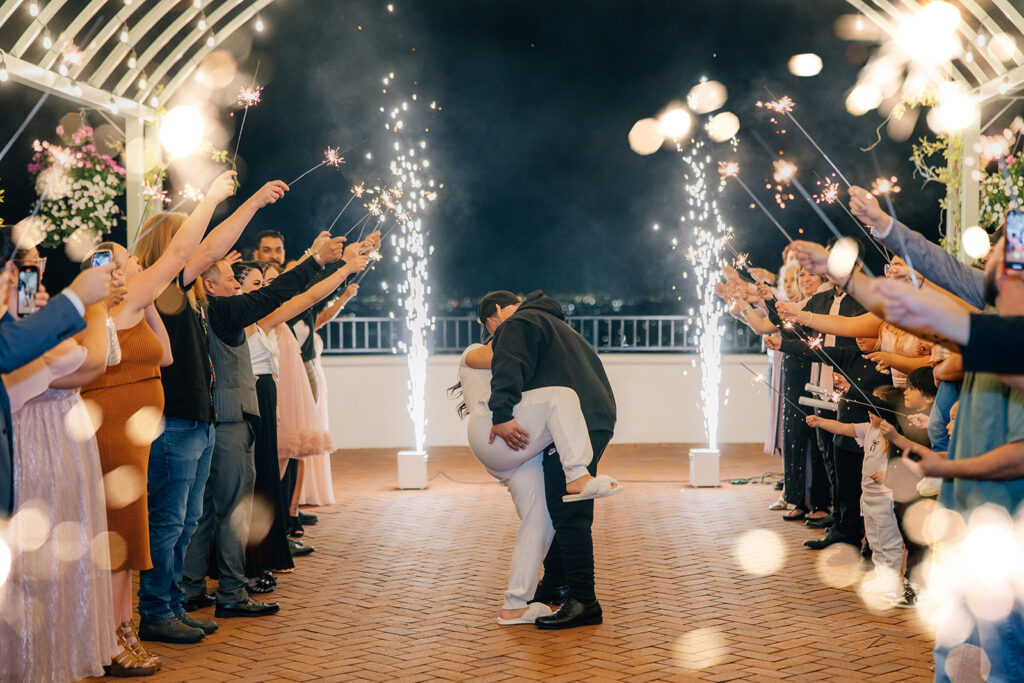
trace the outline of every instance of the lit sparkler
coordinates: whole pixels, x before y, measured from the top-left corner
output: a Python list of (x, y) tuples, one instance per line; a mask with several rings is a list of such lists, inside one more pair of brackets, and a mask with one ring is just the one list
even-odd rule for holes
[(819, 204), (823, 203), (828, 204), (833, 204), (837, 202), (839, 198), (839, 184), (836, 182), (827, 180), (820, 184), (822, 188), (820, 193), (814, 196), (815, 201)]
[(781, 114), (790, 114), (795, 106), (795, 102), (788, 96), (784, 96), (772, 101), (765, 102), (757, 101), (756, 106), (760, 108), (764, 108)]
[(792, 180), (797, 170), (796, 164), (780, 159), (773, 162), (773, 178), (776, 183), (788, 185)]
[(897, 183), (897, 179), (895, 175), (888, 178), (880, 177), (875, 179), (872, 184), (871, 193), (877, 196), (900, 193), (901, 188)]
[(304, 177), (310, 173), (325, 165), (329, 165), (338, 169), (341, 164), (345, 163), (344, 159), (341, 155), (339, 149), (328, 146), (325, 150), (323, 161), (299, 175), (295, 180), (292, 181), (287, 185), (292, 186)]
[(739, 174), (740, 167), (737, 161), (718, 161), (718, 173), (723, 180), (726, 178), (735, 177)]
[(158, 201), (162, 204), (170, 203), (170, 198), (167, 192), (155, 185), (147, 182), (143, 184), (142, 191), (142, 195), (148, 203), (154, 201)]
[(186, 183), (180, 194), (181, 197), (189, 201), (199, 202), (205, 197), (204, 193), (198, 188), (190, 184)]
[(789, 243), (794, 240), (790, 235), (768, 210), (741, 178), (738, 174), (727, 176), (733, 179), (741, 186), (754, 202), (769, 219), (772, 223), (786, 238)]
[(259, 68), (261, 62), (259, 60), (253, 75), (252, 84), (248, 87), (242, 87), (237, 98), (239, 106), (243, 107), (243, 115), (238, 134), (236, 138), (236, 144), (232, 160), (232, 168), (236, 168), (236, 161), (241, 138), (249, 108), (257, 105), (261, 100), (262, 87), (255, 84)]

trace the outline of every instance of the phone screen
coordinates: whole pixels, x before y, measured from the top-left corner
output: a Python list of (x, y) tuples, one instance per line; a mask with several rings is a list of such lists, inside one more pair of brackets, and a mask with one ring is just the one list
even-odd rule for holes
[(1018, 211), (1012, 211), (1007, 215), (1006, 226), (1006, 238), (1004, 260), (1006, 267), (1018, 270), (1024, 270), (1024, 212)]
[(18, 315), (23, 316), (36, 312), (35, 299), (39, 286), (39, 270), (34, 266), (22, 266), (18, 272), (18, 290), (17, 311)]
[(94, 267), (106, 265), (110, 263), (111, 255), (111, 250), (101, 250), (94, 253), (92, 256), (91, 266)]

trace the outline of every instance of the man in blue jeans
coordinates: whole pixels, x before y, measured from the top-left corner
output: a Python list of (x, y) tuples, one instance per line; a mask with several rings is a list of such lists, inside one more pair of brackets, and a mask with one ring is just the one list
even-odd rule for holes
[[(158, 297), (156, 305), (169, 337), (174, 363), (162, 370), (161, 379), (165, 396), (165, 430), (151, 445), (148, 476), (150, 549), (153, 568), (140, 573), (139, 603), (140, 637), (148, 641), (194, 643), (218, 628), (216, 622), (195, 619), (187, 612), (213, 604), (213, 597), (204, 595), (186, 605), (181, 585), (186, 551), (202, 514), (203, 500), (215, 442), (213, 390), (215, 379), (209, 354), (208, 323), (203, 309), (185, 295), (189, 287), (206, 270), (229, 251), (257, 210), (283, 197), (287, 187), (282, 181), (271, 181), (264, 186), (207, 235), (176, 280)], [(137, 255), (144, 269), (160, 256), (160, 250), (147, 248), (160, 234), (153, 231), (136, 245)]]

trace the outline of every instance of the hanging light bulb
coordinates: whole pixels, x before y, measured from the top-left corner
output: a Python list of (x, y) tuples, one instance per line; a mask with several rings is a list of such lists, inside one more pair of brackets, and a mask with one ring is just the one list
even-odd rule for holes
[(0, 82), (5, 82), (9, 79), (9, 75), (6, 63), (6, 56), (4, 52), (0, 50)]
[(39, 13), (39, 6), (37, 2), (33, 1), (28, 5), (28, 11), (31, 17), (36, 17)]
[(129, 69), (134, 69), (137, 64), (137, 58), (136, 54), (134, 50), (132, 50), (127, 61), (127, 65)]
[(215, 47), (216, 41), (214, 34), (211, 31), (207, 37), (206, 44), (211, 48)]
[(200, 31), (205, 31), (207, 27), (207, 21), (205, 13), (201, 12), (197, 24)]
[(111, 96), (110, 98), (109, 109), (112, 113), (116, 115), (118, 113), (119, 109), (118, 103), (115, 97)]
[(157, 96), (153, 95), (150, 99), (150, 105), (155, 108), (159, 103)]
[(194, 7), (199, 8), (203, 7), (202, 6), (202, 0), (194, 0)]
[(52, 46), (52, 38), (50, 33), (48, 29), (44, 29), (42, 40), (42, 48), (49, 50)]
[(127, 43), (129, 40), (129, 30), (126, 24), (122, 24), (122, 27), (119, 36), (120, 41), (123, 43)]
[(262, 19), (261, 15), (257, 14), (254, 25), (256, 31), (261, 33), (264, 29), (264, 23)]
[(138, 88), (141, 90), (145, 89), (147, 85), (147, 77), (144, 71), (138, 81)]
[(58, 73), (62, 76), (66, 76), (68, 73), (68, 69), (66, 64), (62, 62), (58, 65)]

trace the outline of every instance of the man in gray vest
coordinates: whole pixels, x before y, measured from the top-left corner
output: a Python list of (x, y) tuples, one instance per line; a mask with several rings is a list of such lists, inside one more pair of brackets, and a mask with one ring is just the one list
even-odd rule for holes
[(214, 547), (219, 574), (215, 616), (219, 618), (268, 615), (279, 611), (279, 604), (255, 601), (246, 593), (245, 551), (248, 538), (255, 475), (254, 458), (254, 422), (260, 419), (255, 386), (245, 328), (271, 313), (293, 296), (308, 288), (328, 263), (332, 263), (342, 258), (344, 238), (333, 238), (323, 231), (297, 266), (279, 277), (269, 286), (244, 295), (236, 294), (240, 288), (227, 261), (218, 261), (202, 275), (201, 284), (206, 300), (203, 304), (209, 321), (209, 345), (214, 377), (213, 396), (217, 422), (211, 468), (205, 492), (202, 515), (186, 553), (183, 583), (186, 603), (200, 601), (206, 594), (206, 576), (210, 552)]

